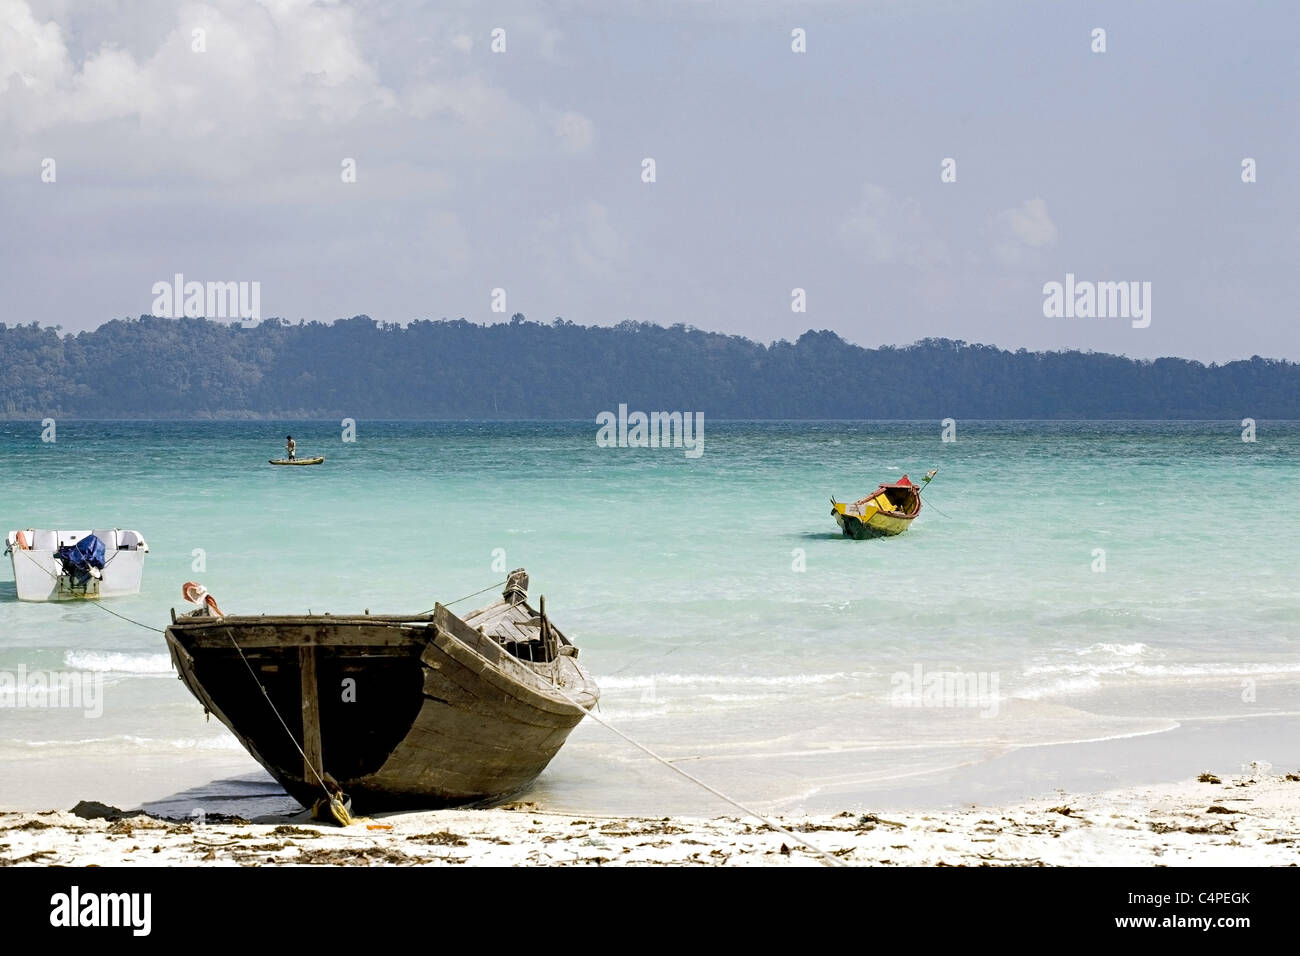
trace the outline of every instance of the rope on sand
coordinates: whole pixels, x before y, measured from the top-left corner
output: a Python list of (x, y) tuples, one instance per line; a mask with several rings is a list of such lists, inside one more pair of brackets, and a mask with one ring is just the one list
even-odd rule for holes
[[(633, 738), (593, 711), (586, 711), (578, 701), (556, 685), (555, 690), (576, 706), (583, 709), (589, 717), (669, 769), (713, 795), (814, 853), (825, 865), (841, 867), (846, 864), (821, 848), (686, 771)], [(333, 809), (338, 802), (303, 751), (239, 646), (229, 628), (225, 628), (228, 637), (295, 747), (304, 758), (304, 762), (316, 777)], [(95, 601), (95, 606), (126, 621), (159, 633), (164, 631), (120, 615)], [(457, 603), (499, 586), (503, 581), (451, 602)], [(347, 812), (339, 803), (338, 808), (346, 819)], [(340, 820), (345, 826), (352, 820)]]
[[(755, 818), (773, 830), (782, 834), (816, 854), (825, 865), (836, 866), (844, 866), (843, 861), (760, 813), (748, 807), (679, 767), (611, 724), (593, 711), (587, 711), (587, 716), (594, 720), (652, 758), (691, 782), (740, 810), (748, 816)], [(583, 706), (557, 686), (557, 691), (577, 706)]]

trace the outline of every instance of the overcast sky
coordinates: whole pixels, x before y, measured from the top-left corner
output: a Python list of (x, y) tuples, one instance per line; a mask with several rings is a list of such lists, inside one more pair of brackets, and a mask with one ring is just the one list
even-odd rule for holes
[[(680, 322), (768, 341), (826, 327), (866, 346), (943, 336), (1013, 348), (1071, 348), (1219, 361), (1258, 354), (1300, 360), (1300, 3), (1098, 2), (659, 2), (303, 2), (299, 0), (0, 0), (0, 320), (81, 329), (150, 311), (156, 281), (259, 281), (262, 315), (327, 320), (363, 313), (390, 323), (441, 317), (500, 322), (516, 311), (538, 320)], [(1150, 326), (1136, 329), (1127, 318), (1045, 318), (1043, 285), (1075, 280), (1151, 282)], [(807, 312), (792, 312), (792, 289), (806, 289)], [(506, 314), (491, 311), (494, 288), (506, 290)], [(956, 182), (941, 182), (943, 159), (956, 160)], [(1243, 159), (1255, 160), (1257, 182), (1242, 182)], [(806, 53), (792, 51), (794, 29), (806, 31)], [(343, 182), (343, 160), (355, 160), (357, 182)], [(643, 182), (643, 159), (654, 159), (656, 182)], [(55, 182), (42, 182), (43, 160), (54, 159)], [(493, 52), (493, 29), (504, 29), (505, 52)]]

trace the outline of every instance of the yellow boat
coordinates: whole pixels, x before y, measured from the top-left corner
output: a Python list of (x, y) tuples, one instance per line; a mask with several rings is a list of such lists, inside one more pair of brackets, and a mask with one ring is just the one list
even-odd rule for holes
[(937, 469), (927, 473), (921, 487), (913, 484), (905, 473), (896, 483), (880, 485), (867, 496), (852, 503), (837, 502), (832, 496), (832, 514), (845, 537), (860, 539), (899, 535), (907, 529), (920, 512), (922, 503), (920, 491), (937, 474)]

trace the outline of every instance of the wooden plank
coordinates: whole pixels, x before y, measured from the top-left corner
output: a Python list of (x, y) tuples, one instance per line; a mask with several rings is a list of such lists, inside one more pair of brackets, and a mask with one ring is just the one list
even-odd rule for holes
[(467, 615), (464, 619), (466, 623), (475, 628), (482, 627), (487, 630), (500, 621), (513, 619), (516, 611), (528, 608), (526, 604), (511, 605), (499, 601), (491, 605)]
[(301, 693), (303, 748), (305, 758), (303, 777), (304, 781), (312, 781), (324, 775), (317, 678), (316, 657), (317, 652), (314, 647), (302, 646), (298, 652), (301, 681)]
[[(463, 618), (472, 628), (482, 628), (488, 635), (503, 635), (515, 639), (522, 633), (526, 641), (532, 636), (528, 631), (519, 631), (520, 628), (540, 628), (541, 619), (538, 612), (525, 603), (512, 606), (503, 604), (494, 605), (483, 612), (476, 612)], [(557, 628), (554, 622), (547, 618), (547, 628), (558, 640), (560, 645), (572, 645), (571, 641)]]
[(543, 770), (563, 743), (571, 727), (540, 738), (534, 737), (529, 746), (513, 750), (496, 746), (485, 747), (482, 732), (467, 714), (443, 709), (430, 701), (427, 706), (431, 711), (398, 746), (379, 770), (363, 780), (398, 792), (425, 793), (432, 792), (451, 798), (496, 796), (511, 792), (527, 784)]
[[(574, 725), (578, 719), (576, 715), (569, 713), (559, 715), (536, 708), (463, 668), (454, 659), (444, 658), (435, 666), (426, 667), (423, 691), (426, 698), (441, 701), (483, 721), (510, 721), (516, 728), (537, 727), (551, 729), (561, 725)], [(431, 654), (440, 654), (439, 648), (431, 648)]]
[(431, 696), (446, 696), (435, 690), (433, 675), (437, 674), (442, 680), (456, 683), (469, 694), (487, 702), (488, 706), (505, 709), (519, 715), (516, 719), (529, 723), (554, 722), (573, 719), (577, 716), (572, 705), (557, 699), (550, 687), (550, 672), (554, 665), (538, 665), (534, 668), (525, 665), (503, 652), (498, 666), (492, 665), (448, 631), (441, 631), (436, 639), (424, 649), (420, 659), (431, 670), (426, 674), (425, 693)]
[(373, 625), (426, 623), (432, 621), (433, 614), (409, 615), (344, 615), (315, 614), (311, 615), (231, 615), (221, 618), (214, 618), (202, 615), (196, 617), (180, 616), (175, 623), (177, 627), (188, 629), (218, 628), (233, 625), (265, 624), (277, 626), (336, 624), (369, 624)]
[(172, 634), (166, 633), (165, 639), (171, 654), (171, 658), (173, 665), (179, 672), (185, 670), (192, 670), (194, 665), (193, 656), (179, 642)]
[[(493, 640), (478, 633), (444, 607), (438, 606), (435, 612), (435, 625), (441, 632), (421, 656), (426, 664), (433, 665), (430, 653), (435, 647), (485, 681), (529, 706), (555, 714), (571, 715), (575, 705), (549, 686), (555, 666), (563, 666), (566, 671), (582, 674), (578, 665), (569, 658), (558, 658), (556, 664), (530, 666), (508, 654)], [(584, 686), (566, 690), (568, 695), (577, 697), (581, 703)], [(486, 667), (489, 659), (496, 667)], [(589, 707), (596, 702), (593, 696)]]
[[(498, 641), (512, 641), (523, 645), (538, 639), (542, 620), (527, 604), (521, 604), (513, 606), (499, 604), (490, 609), (490, 613), (477, 616), (473, 615), (463, 620), (469, 627), (476, 630), (480, 629), (487, 635)], [(551, 621), (547, 620), (547, 630), (559, 634)], [(568, 643), (567, 639), (563, 639), (563, 643)]]
[(287, 648), (302, 646), (373, 647), (413, 650), (423, 645), (431, 636), (424, 627), (389, 626), (371, 621), (363, 622), (346, 622), (316, 619), (308, 623), (285, 626), (269, 622), (230, 624), (198, 628), (178, 625), (168, 629), (193, 649), (229, 647), (231, 634), (242, 649)]
[(499, 662), (506, 654), (503, 648), (494, 640), (480, 633), (445, 607), (439, 604), (435, 610), (435, 627), (438, 631), (445, 632), (468, 647), (487, 660), (494, 663)]
[(502, 655), (501, 667), (493, 666), (448, 634), (440, 634), (434, 645), (481, 679), (528, 705), (539, 710), (562, 716), (582, 716), (585, 712), (550, 688), (549, 681), (508, 655)]

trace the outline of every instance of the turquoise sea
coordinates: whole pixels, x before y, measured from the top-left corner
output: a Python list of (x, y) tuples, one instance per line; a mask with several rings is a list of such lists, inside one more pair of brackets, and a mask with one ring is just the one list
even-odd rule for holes
[[(43, 808), (83, 797), (172, 807), (288, 807), (291, 803), (174, 678), (161, 635), (131, 622), (163, 628), (186, 580), (202, 581), (227, 612), (417, 612), (490, 586), (521, 565), (603, 690), (601, 716), (697, 776), (765, 810), (849, 808), (893, 799), (934, 802), (1193, 775), (1212, 757), (1300, 765), (1300, 423), (1259, 422), (1256, 442), (1243, 442), (1239, 422), (1117, 423), (957, 422), (956, 442), (942, 442), (940, 422), (706, 422), (704, 455), (692, 460), (679, 448), (598, 448), (594, 422), (359, 422), (351, 443), (337, 422), (59, 422), (52, 444), (38, 422), (0, 422), (0, 527), (135, 528), (151, 545), (141, 595), (96, 605), (17, 603), (8, 558), (0, 572), (0, 674), (44, 670), (101, 676), (102, 714), (69, 707), (18, 707), (0, 694), (0, 805)], [(717, 814), (730, 810), (587, 720), (525, 799), (562, 810)], [(912, 530), (896, 539), (844, 540), (830, 515), (829, 496), (852, 500), (905, 472), (913, 478), (940, 469)], [(327, 455), (321, 468), (272, 468), (291, 432), (300, 456)], [(490, 593), (455, 606), (462, 612), (491, 599)]]

